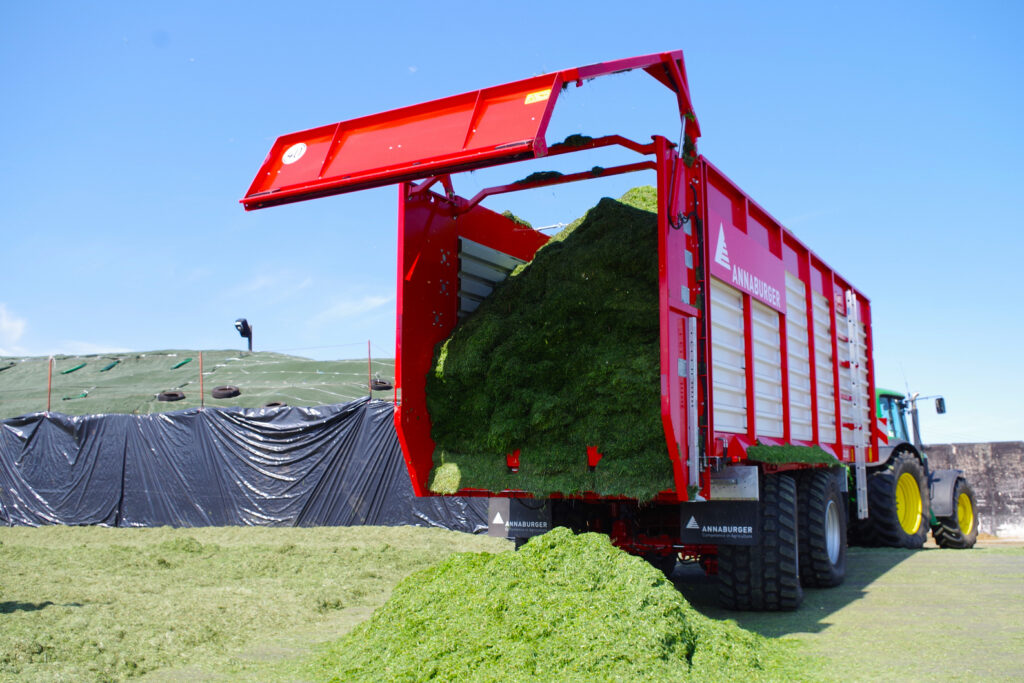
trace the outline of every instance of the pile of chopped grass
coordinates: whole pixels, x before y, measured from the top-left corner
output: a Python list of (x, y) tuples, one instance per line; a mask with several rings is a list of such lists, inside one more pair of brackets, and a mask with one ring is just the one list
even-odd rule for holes
[(340, 681), (413, 680), (641, 680), (645, 681), (795, 679), (805, 678), (808, 661), (788, 643), (770, 640), (741, 628), (733, 622), (712, 620), (698, 613), (660, 572), (641, 559), (614, 548), (606, 536), (590, 533), (576, 536), (562, 527), (530, 540), (518, 553), (461, 553), (401, 581), (390, 598), (373, 616), (327, 650), (317, 665)]
[(556, 179), (562, 177), (563, 173), (556, 171), (541, 171), (532, 173), (524, 178), (516, 181), (516, 184), (520, 184), (544, 181)]
[[(544, 246), (530, 263), (517, 268), (436, 351), (433, 371), (427, 378), (427, 398), (435, 443), (434, 468), (446, 467), (431, 487), (442, 494), (467, 487), (491, 490), (518, 489), (542, 496), (555, 492), (572, 494), (590, 491), (645, 500), (674, 486), (660, 419), (656, 189), (651, 187), (634, 188), (618, 201), (606, 198)], [(587, 467), (586, 448), (595, 445), (604, 456), (593, 473)], [(505, 455), (520, 450), (519, 472), (508, 472)]]

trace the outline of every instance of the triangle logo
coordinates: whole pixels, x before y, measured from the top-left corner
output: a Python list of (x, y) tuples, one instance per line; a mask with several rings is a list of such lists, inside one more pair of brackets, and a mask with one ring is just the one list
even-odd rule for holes
[(505, 524), (505, 523), (499, 511), (495, 516), (494, 521), (493, 519), (492, 524), (498, 525), (502, 525)]
[(731, 271), (731, 267), (726, 244), (724, 230), (724, 226), (721, 222), (715, 252), (714, 261), (721, 266)]
[(688, 529), (693, 529), (700, 530), (700, 527), (696, 520), (694, 516), (691, 516), (690, 520), (687, 522), (686, 527)]

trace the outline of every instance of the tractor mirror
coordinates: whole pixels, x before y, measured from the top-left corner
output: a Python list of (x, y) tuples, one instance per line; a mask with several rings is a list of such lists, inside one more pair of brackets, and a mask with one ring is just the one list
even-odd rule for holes
[(935, 402), (935, 406), (937, 414), (945, 414), (946, 410), (945, 402), (943, 397), (938, 397)]

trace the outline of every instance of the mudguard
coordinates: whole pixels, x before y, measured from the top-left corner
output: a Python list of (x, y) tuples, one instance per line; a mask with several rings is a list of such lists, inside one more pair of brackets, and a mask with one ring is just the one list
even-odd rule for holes
[(873, 468), (885, 466), (892, 457), (896, 450), (905, 447), (909, 447), (912, 452), (920, 459), (920, 455), (917, 455), (917, 451), (910, 442), (904, 440), (890, 439), (887, 445), (880, 446), (878, 450), (879, 452), (878, 461), (869, 464), (869, 468)]
[(951, 517), (954, 511), (953, 495), (957, 479), (963, 477), (963, 471), (958, 469), (943, 469), (941, 470), (931, 470), (929, 478), (929, 489), (932, 513), (936, 518)]

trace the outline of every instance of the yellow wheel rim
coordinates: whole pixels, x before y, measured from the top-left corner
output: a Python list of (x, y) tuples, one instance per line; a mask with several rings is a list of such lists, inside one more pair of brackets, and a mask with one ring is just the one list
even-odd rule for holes
[(910, 536), (917, 533), (922, 522), (923, 505), (917, 480), (910, 472), (904, 472), (898, 477), (896, 492), (896, 503), (898, 520), (903, 531)]
[(960, 531), (965, 536), (969, 535), (973, 526), (973, 506), (969, 496), (965, 493), (961, 493), (958, 497), (957, 504), (957, 512)]

